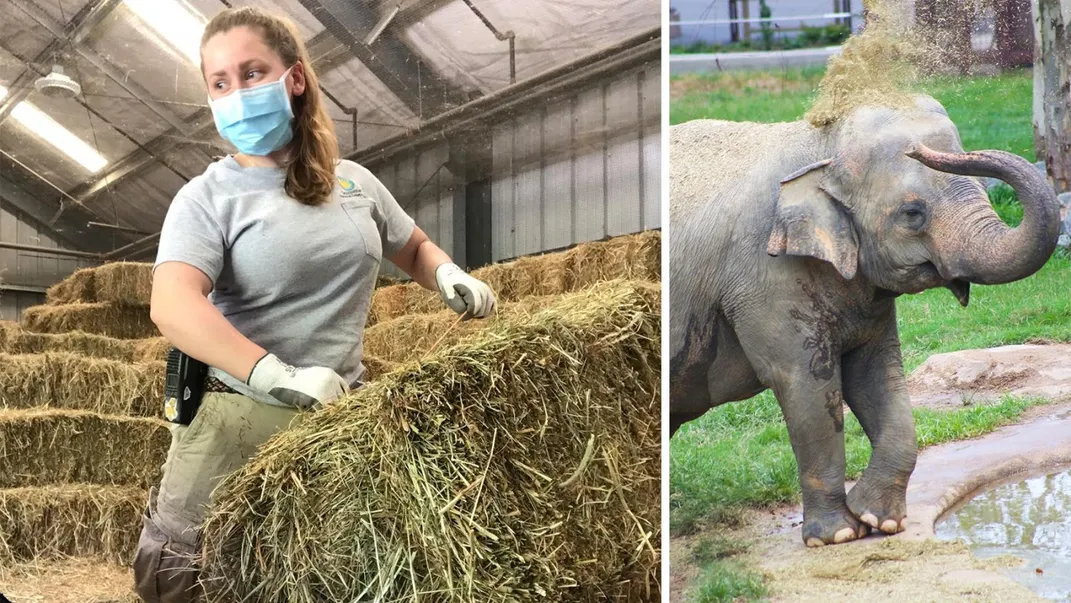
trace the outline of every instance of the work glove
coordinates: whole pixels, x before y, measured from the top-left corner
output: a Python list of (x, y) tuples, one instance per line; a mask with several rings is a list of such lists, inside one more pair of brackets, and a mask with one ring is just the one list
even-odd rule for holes
[(325, 367), (313, 367), (297, 368), (284, 363), (273, 354), (269, 353), (260, 359), (255, 365), (247, 381), (249, 387), (267, 394), (281, 402), (302, 409), (308, 409), (321, 406), (349, 392), (348, 384), (332, 369)]
[(442, 299), (449, 307), (459, 314), (465, 314), (467, 318), (483, 318), (493, 313), (496, 307), (496, 299), (490, 288), (483, 282), (472, 277), (455, 264), (451, 263), (444, 263), (437, 268), (435, 273), (437, 285)]

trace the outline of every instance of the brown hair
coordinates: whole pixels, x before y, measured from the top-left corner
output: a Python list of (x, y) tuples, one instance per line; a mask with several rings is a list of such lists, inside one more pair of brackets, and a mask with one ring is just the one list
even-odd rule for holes
[[(212, 18), (206, 27), (201, 40), (201, 49), (213, 36), (244, 26), (259, 31), (265, 44), (279, 55), (284, 64), (288, 68), (300, 61), (303, 65), (306, 84), (303, 95), (293, 97), (294, 127), (293, 139), (290, 143), (292, 160), (288, 167), (285, 188), (288, 195), (306, 205), (317, 205), (327, 202), (334, 188), (336, 166), (340, 158), (334, 125), (324, 105), (322, 94), (305, 45), (293, 23), (286, 18), (273, 15), (252, 7), (224, 9)], [(203, 61), (201, 69), (204, 78)]]

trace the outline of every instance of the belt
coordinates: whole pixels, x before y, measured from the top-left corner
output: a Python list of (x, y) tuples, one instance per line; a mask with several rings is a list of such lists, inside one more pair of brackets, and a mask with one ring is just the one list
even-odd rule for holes
[(209, 392), (238, 394), (241, 392), (238, 392), (217, 378), (212, 376), (206, 376), (204, 391)]

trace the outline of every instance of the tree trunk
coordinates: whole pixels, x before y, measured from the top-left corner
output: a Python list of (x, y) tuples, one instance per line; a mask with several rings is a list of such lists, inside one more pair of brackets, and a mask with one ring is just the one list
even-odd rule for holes
[(1034, 42), (1032, 16), (1030, 0), (997, 0), (995, 4), (996, 22), (994, 42), (997, 65), (1003, 69), (1008, 69), (1031, 66), (1034, 61)]
[(1049, 178), (1058, 193), (1071, 191), (1071, 101), (1069, 71), (1071, 56), (1071, 45), (1069, 40), (1071, 20), (1071, 0), (1033, 0), (1034, 27), (1038, 50), (1036, 54), (1034, 70), (1034, 130), (1037, 159), (1045, 161)]

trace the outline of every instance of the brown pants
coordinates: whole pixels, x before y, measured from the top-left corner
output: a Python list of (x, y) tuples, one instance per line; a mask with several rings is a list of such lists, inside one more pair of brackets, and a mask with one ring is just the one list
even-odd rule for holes
[(244, 465), (255, 453), (258, 447), (276, 433), (301, 421), (300, 411), (261, 403), (241, 395), (226, 393), (205, 393), (199, 412), (189, 426), (171, 425), (172, 439), (159, 488), (150, 490), (149, 501), (143, 517), (143, 528), (133, 562), (136, 594), (147, 603), (190, 603), (203, 600), (195, 560), (200, 550), (200, 529), (213, 499), (213, 492), (221, 479)]

